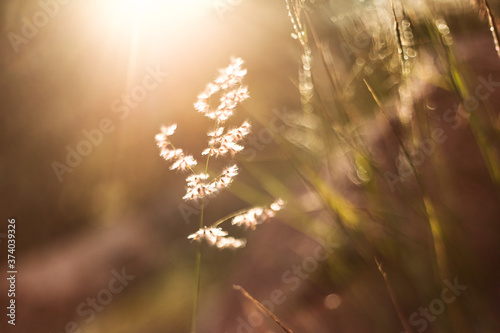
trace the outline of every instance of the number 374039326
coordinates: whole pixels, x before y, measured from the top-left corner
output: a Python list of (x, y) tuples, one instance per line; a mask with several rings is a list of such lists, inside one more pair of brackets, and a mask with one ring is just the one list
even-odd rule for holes
[(8, 242), (8, 265), (10, 269), (15, 269), (15, 259), (14, 252), (15, 254), (16, 245), (15, 241), (16, 235), (15, 230), (16, 232), (16, 223), (15, 219), (9, 219), (8, 222), (8, 236), (7, 234)]

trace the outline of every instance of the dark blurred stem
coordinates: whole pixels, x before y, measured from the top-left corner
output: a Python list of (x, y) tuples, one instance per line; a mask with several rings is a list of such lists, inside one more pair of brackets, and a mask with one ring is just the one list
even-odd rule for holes
[(401, 322), (402, 323), (406, 333), (413, 333), (413, 331), (410, 326), (408, 321), (405, 316), (400, 306), (389, 282), (387, 278), (387, 274), (385, 272), (382, 268), (381, 263), (377, 260), (376, 256), (374, 259), (378, 269), (381, 274), (383, 278), (390, 296), (392, 302), (394, 307), (395, 307), (397, 314)]
[[(195, 278), (196, 283), (195, 290), (195, 296), (194, 300), (192, 317), (191, 326), (191, 333), (196, 333), (197, 316), (199, 299), (200, 286), (201, 276), (201, 268), (202, 246), (201, 240), (198, 244), (196, 259)], [(204, 199), (202, 199), (201, 207), (200, 220), (200, 229), (203, 228), (204, 204)]]
[(493, 15), (489, 4), (487, 0), (484, 0), (484, 7), (485, 7), (492, 35), (494, 41), (495, 49), (499, 57), (500, 57), (500, 49), (499, 34), (495, 19)]

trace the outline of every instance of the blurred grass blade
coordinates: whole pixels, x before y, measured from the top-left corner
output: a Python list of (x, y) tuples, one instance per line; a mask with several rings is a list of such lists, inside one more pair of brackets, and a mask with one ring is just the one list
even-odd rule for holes
[(413, 330), (412, 330), (408, 321), (397, 300), (393, 290), (387, 279), (387, 274), (383, 271), (381, 263), (378, 261), (376, 257), (374, 258), (375, 262), (379, 271), (381, 274), (383, 278), (390, 296), (392, 302), (394, 307), (395, 307), (397, 314), (401, 322), (402, 323), (406, 333), (413, 333)]
[(491, 33), (494, 41), (495, 49), (499, 57), (500, 57), (500, 49), (499, 34), (498, 29), (495, 18), (492, 13), (490, 6), (487, 0), (484, 0), (484, 6), (487, 15)]
[(260, 310), (267, 316), (278, 324), (283, 330), (284, 331), (288, 333), (292, 333), (294, 332), (290, 329), (278, 318), (270, 311), (263, 305), (254, 298), (242, 287), (238, 285), (233, 285), (234, 289), (239, 291), (249, 300)]

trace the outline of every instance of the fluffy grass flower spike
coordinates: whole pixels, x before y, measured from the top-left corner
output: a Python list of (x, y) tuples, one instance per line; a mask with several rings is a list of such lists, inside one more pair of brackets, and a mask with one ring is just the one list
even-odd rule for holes
[[(283, 205), (283, 201), (278, 200), (268, 207), (256, 207), (237, 212), (217, 221), (210, 226), (205, 226), (204, 215), (205, 198), (212, 196), (231, 185), (240, 170), (234, 162), (215, 175), (210, 175), (208, 169), (210, 158), (226, 158), (232, 160), (237, 153), (242, 151), (245, 147), (240, 142), (250, 133), (251, 127), (249, 122), (245, 121), (239, 126), (228, 129), (224, 125), (234, 113), (238, 104), (249, 98), (248, 88), (242, 84), (243, 79), (247, 72), (242, 66), (244, 61), (239, 58), (233, 58), (230, 65), (221, 71), (219, 76), (212, 83), (208, 84), (205, 89), (198, 97), (193, 106), (196, 110), (214, 121), (213, 129), (207, 133), (208, 139), (208, 147), (202, 151), (201, 155), (206, 159), (203, 170), (195, 170), (198, 165), (197, 160), (191, 155), (186, 154), (182, 149), (176, 148), (170, 139), (174, 135), (177, 128), (177, 124), (161, 127), (161, 132), (154, 137), (160, 150), (160, 156), (167, 161), (172, 163), (170, 169), (191, 173), (186, 178), (187, 190), (183, 200), (201, 200), (201, 205), (199, 229), (187, 237), (191, 241), (198, 242), (198, 247), (196, 261), (196, 284), (191, 327), (191, 333), (196, 332), (196, 322), (200, 285), (200, 273), (202, 248), (202, 241), (219, 249), (232, 249), (243, 248), (246, 244), (246, 240), (232, 237), (218, 225), (226, 221), (232, 221), (233, 225), (254, 229), (258, 225), (272, 217)], [(215, 96), (219, 96), (217, 105), (213, 105)]]

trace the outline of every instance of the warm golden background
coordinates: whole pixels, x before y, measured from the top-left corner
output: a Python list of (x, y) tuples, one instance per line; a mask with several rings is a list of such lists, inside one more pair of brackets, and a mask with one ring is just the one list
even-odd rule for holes
[[(256, 138), (277, 114), (301, 114), (301, 97), (297, 86), (302, 51), (291, 35), (293, 31), (284, 1), (249, 0), (121, 1), (117, 0), (23, 1), (4, 0), (0, 5), (1, 40), (0, 45), (1, 158), (0, 237), (6, 234), (7, 217), (17, 220), (17, 326), (8, 326), (1, 310), (0, 332), (64, 332), (67, 322), (75, 321), (83, 333), (188, 332), (193, 298), (195, 246), (185, 236), (197, 230), (197, 217), (183, 218), (180, 208), (185, 189), (184, 175), (168, 170), (168, 165), (160, 157), (153, 138), (163, 124), (178, 123), (175, 142), (196, 155), (205, 147), (208, 121), (191, 107), (199, 94), (233, 56), (244, 58), (251, 98), (238, 109), (237, 119), (250, 119)], [(349, 163), (342, 157), (328, 160), (334, 177), (321, 180), (351, 204), (368, 213), (345, 233), (338, 213), (322, 206), (311, 184), (289, 159), (289, 145), (271, 143), (259, 148), (255, 160), (247, 153), (240, 156), (242, 172), (232, 190), (210, 200), (205, 220), (212, 221), (237, 209), (273, 201), (273, 197), (284, 195), (290, 206), (279, 218), (247, 234), (248, 247), (235, 251), (220, 251), (205, 247), (198, 332), (250, 332), (239, 323), (256, 309), (230, 287), (240, 283), (259, 300), (269, 299), (272, 289), (287, 290), (287, 300), (274, 312), (296, 332), (399, 332), (404, 331), (384, 281), (372, 259), (375, 253), (382, 262), (406, 317), (439, 296), (441, 287), (421, 288), (432, 265), (426, 262), (428, 229), (419, 227), (418, 203), (413, 202), (414, 187), (391, 194), (387, 188), (362, 188), (349, 174)], [(440, 172), (424, 170), (432, 199), (446, 231), (447, 280), (455, 278), (469, 287), (426, 332), (499, 332), (500, 258), (500, 206), (498, 185), (492, 182), (467, 125), (456, 130), (445, 127), (450, 138), (434, 158)], [(342, 103), (371, 111), (378, 109), (362, 80), (367, 77), (388, 108), (395, 109), (393, 61), (367, 56), (370, 45), (355, 42), (371, 24), (384, 23), (393, 43), (390, 1), (307, 1), (318, 38), (328, 44), (337, 73), (336, 87), (345, 88)], [(474, 77), (491, 75), (500, 82), (500, 65), (486, 19), (469, 2), (436, 1), (436, 13), (447, 19), (453, 34), (456, 61)], [(441, 67), (428, 51), (432, 68), (421, 65), (414, 95), (415, 111), (432, 123), (459, 100), (433, 70)], [(316, 248), (315, 238), (333, 235), (341, 247), (292, 292), (282, 280), (283, 272), (303, 262)], [(365, 115), (352, 115), (382, 158), (376, 161), (395, 173), (384, 158), (398, 155), (397, 143), (390, 128)], [(135, 278), (88, 322), (76, 312), (80, 304), (107, 287), (115, 272), (124, 270)], [(68, 148), (75, 149), (85, 138), (84, 131), (95, 130), (106, 117), (114, 126), (71, 171), (58, 178), (53, 168), (54, 162), (65, 163)], [(142, 82), (150, 68), (169, 74), (125, 117), (113, 110), (113, 102)], [(58, 4), (48, 10), (54, 14), (32, 36), (14, 48), (8, 33), (20, 34), (24, 24), (43, 9), (41, 3)], [(326, 74), (310, 33), (318, 92), (328, 97), (320, 103), (331, 103)], [(0, 238), (0, 309), (5, 309), (6, 239)], [(495, 91), (487, 101), (494, 131), (498, 129), (499, 93)], [(421, 24), (417, 48), (432, 48), (432, 41)], [(251, 332), (279, 332), (279, 327), (267, 319)], [(309, 167), (321, 176), (326, 166), (319, 157)], [(419, 3), (407, 4), (415, 17), (424, 17), (430, 13), (418, 13)], [(488, 138), (498, 154), (498, 131)], [(490, 1), (493, 11), (500, 15), (499, 1)], [(383, 16), (372, 17), (373, 7)], [(289, 138), (305, 142), (291, 132)], [(286, 119), (277, 122), (290, 127)]]

